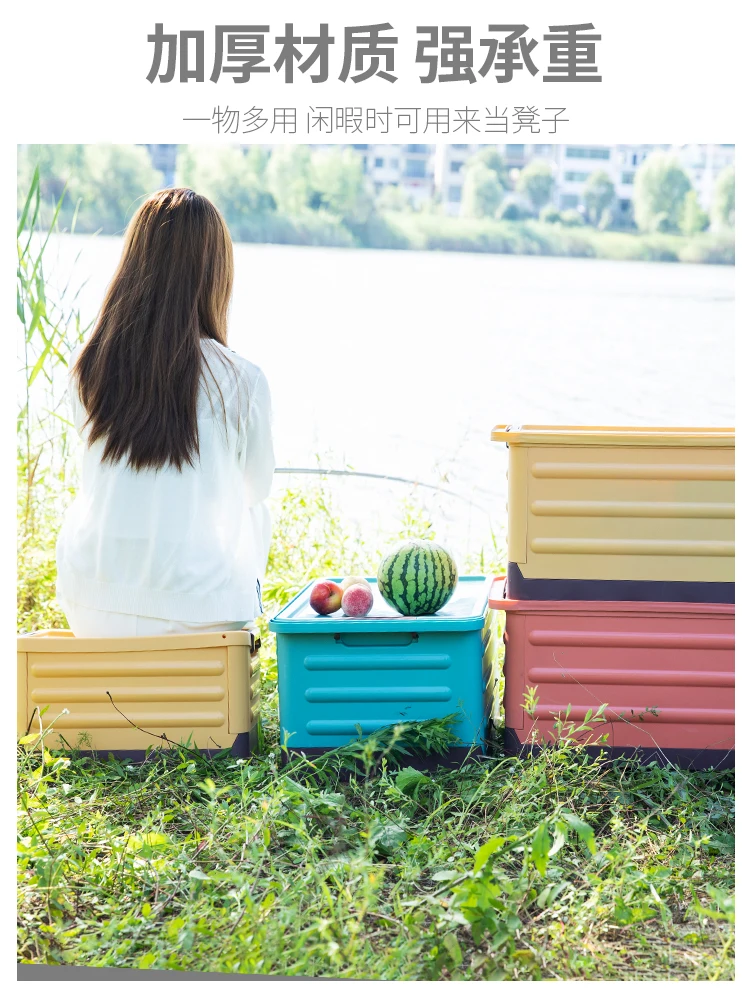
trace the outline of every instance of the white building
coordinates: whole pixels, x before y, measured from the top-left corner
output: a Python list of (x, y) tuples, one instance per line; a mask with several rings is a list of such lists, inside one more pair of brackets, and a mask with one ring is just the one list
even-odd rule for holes
[(406, 194), (414, 208), (419, 208), (426, 202), (432, 199), (435, 189), (434, 183), (435, 169), (435, 146), (427, 144), (362, 144), (351, 147), (361, 154), (365, 172), (372, 182), (374, 188), (377, 194), (386, 186), (396, 186)]
[(495, 148), (506, 162), (512, 185), (520, 170), (533, 160), (541, 159), (549, 164), (555, 175), (554, 205), (560, 209), (583, 209), (583, 195), (588, 178), (594, 172), (605, 171), (615, 187), (614, 215), (619, 224), (632, 222), (635, 171), (651, 152), (670, 151), (678, 158), (689, 177), (704, 210), (710, 210), (717, 175), (729, 164), (734, 163), (734, 146), (698, 144), (676, 146), (668, 144), (553, 144), (549, 143), (451, 144), (373, 144), (351, 145), (361, 156), (364, 170), (377, 194), (389, 185), (403, 191), (417, 210), (432, 199), (438, 199), (444, 214), (460, 216), (467, 161), (482, 148)]
[(592, 173), (605, 172), (615, 187), (615, 216), (624, 222), (632, 217), (633, 185), (637, 168), (652, 151), (658, 148), (665, 149), (669, 147), (640, 144), (620, 145), (586, 144), (560, 144), (555, 147), (555, 160), (556, 178), (555, 203), (561, 209), (583, 209), (583, 196), (587, 181)]
[[(533, 159), (541, 159), (549, 163), (556, 176), (554, 203), (560, 209), (582, 209), (586, 181), (593, 172), (604, 171), (614, 184), (616, 195), (615, 214), (622, 222), (631, 218), (635, 175), (637, 169), (650, 153), (658, 150), (672, 152), (678, 158), (689, 177), (704, 210), (710, 211), (716, 178), (725, 167), (734, 163), (734, 145), (693, 144), (677, 146), (666, 144), (498, 144), (493, 147), (505, 158), (513, 181), (515, 169), (520, 169)], [(452, 215), (459, 215), (467, 160), (483, 146), (479, 144), (437, 146), (435, 156), (435, 189), (441, 199), (444, 211)]]

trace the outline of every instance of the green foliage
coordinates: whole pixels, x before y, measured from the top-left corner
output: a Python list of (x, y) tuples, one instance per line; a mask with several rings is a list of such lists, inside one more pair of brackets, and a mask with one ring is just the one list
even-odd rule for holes
[(735, 167), (731, 165), (724, 168), (718, 176), (715, 184), (712, 211), (712, 222), (717, 229), (733, 229), (735, 224)]
[(501, 205), (504, 192), (495, 172), (482, 163), (478, 162), (467, 167), (462, 193), (462, 213), (470, 218), (480, 218), (493, 217)]
[(467, 167), (471, 168), (474, 164), (480, 164), (488, 168), (494, 172), (500, 186), (505, 190), (509, 190), (511, 186), (507, 165), (504, 159), (497, 149), (491, 146), (484, 146), (467, 161)]
[(534, 221), (457, 219), (438, 216), (426, 216), (419, 213), (389, 213), (386, 218), (393, 234), (405, 245), (415, 250), (437, 250), (485, 253), (583, 257), (619, 260), (684, 261), (729, 264), (734, 264), (734, 240), (732, 234), (698, 234), (689, 240), (680, 235), (600, 231), (586, 225), (580, 213), (573, 208), (560, 212), (560, 227)]
[[(142, 201), (162, 185), (162, 175), (152, 167), (148, 151), (142, 146), (127, 144), (85, 145), (81, 175), (72, 174), (70, 184), (71, 194), (81, 202), (80, 214), (83, 220), (89, 221), (89, 231), (99, 226), (110, 232), (122, 232)], [(85, 177), (85, 183), (78, 178)]]
[(553, 224), (561, 222), (561, 213), (557, 208), (550, 204), (548, 204), (540, 211), (539, 218), (540, 222), (547, 224)]
[(38, 223), (49, 227), (54, 215), (55, 223), (60, 228), (75, 227), (87, 233), (102, 229), (109, 233), (121, 233), (142, 200), (162, 184), (161, 174), (153, 168), (146, 148), (131, 144), (61, 145), (32, 145), (20, 148), (18, 156), (18, 175), (19, 209), (37, 168), (40, 173), (40, 207)]
[(634, 182), (634, 212), (637, 225), (640, 230), (646, 232), (678, 232), (684, 200), (691, 187), (690, 180), (675, 156), (662, 152), (656, 152), (649, 155), (637, 169)]
[(328, 150), (315, 152), (312, 157), (311, 172), (311, 181), (314, 192), (314, 207), (320, 206), (337, 215), (348, 225), (357, 225), (366, 222), (374, 208), (373, 197), (364, 174), (361, 158), (353, 149), (334, 147)]
[[(502, 202), (510, 182), (503, 157), (489, 146), (469, 158), (462, 218), (446, 217), (435, 200), (424, 203), (419, 212), (412, 211), (407, 192), (389, 185), (374, 199), (356, 152), (338, 147), (314, 151), (304, 146), (275, 146), (272, 153), (259, 147), (189, 146), (178, 147), (176, 183), (189, 185), (213, 200), (221, 210), (235, 240), (257, 243), (395, 249), (439, 249), (480, 252), (605, 257), (611, 252), (614, 259), (683, 260), (733, 264), (734, 252), (730, 237), (734, 208), (734, 172), (727, 169), (719, 180), (712, 216), (716, 239), (710, 242), (697, 231), (680, 243), (657, 240), (676, 233), (684, 215), (681, 201), (673, 221), (660, 209), (647, 228), (650, 235), (620, 239), (619, 232), (600, 240), (594, 228), (574, 235), (535, 230), (526, 221), (534, 214), (511, 198)], [(41, 165), (40, 221), (47, 226), (55, 213), (58, 229), (75, 227), (80, 231), (120, 232), (142, 197), (161, 183), (161, 176), (148, 169), (145, 148), (73, 145), (21, 146), (18, 159), (19, 215), (36, 163)], [(542, 161), (534, 161), (519, 175), (518, 190), (533, 203), (541, 221), (558, 221), (555, 208), (548, 204), (554, 185), (551, 169)], [(588, 181), (592, 187), (590, 217), (601, 231), (623, 226), (622, 216), (615, 218), (613, 204), (601, 209), (607, 195), (606, 183), (594, 188), (595, 173)], [(584, 229), (585, 221), (576, 210), (564, 210), (558, 217), (565, 227)], [(492, 223), (525, 223), (519, 227), (492, 228)], [(656, 179), (655, 198), (662, 201), (661, 180)], [(674, 177), (666, 171), (667, 194)]]
[(512, 222), (521, 221), (532, 217), (532, 213), (516, 201), (508, 200), (503, 205), (501, 209), (496, 215), (499, 220)]
[(537, 214), (550, 200), (555, 187), (555, 181), (552, 169), (544, 160), (532, 160), (519, 173), (517, 184), (517, 189), (528, 198)]
[(42, 215), (42, 188), (39, 170), (33, 172), (17, 225), (17, 317), (19, 325), (19, 362), (22, 380), (17, 406), (18, 628), (27, 632), (43, 625), (55, 627), (66, 624), (55, 599), (54, 545), (63, 508), (69, 500), (75, 479), (69, 414), (63, 403), (65, 370), (71, 349), (84, 338), (88, 328), (82, 325), (76, 295), (69, 293), (63, 305), (59, 288), (51, 282), (45, 266), (45, 252), (50, 234), (55, 231), (66, 193), (61, 191), (51, 219), (45, 226)]
[(70, 181), (80, 175), (83, 169), (85, 145), (77, 144), (32, 144), (18, 148), (17, 167), (17, 183), (18, 211), (22, 210), (28, 192), (31, 187), (35, 171), (39, 171), (40, 214), (47, 208), (50, 217), (39, 219), (47, 225), (59, 202), (63, 201), (58, 212), (58, 217), (67, 210), (72, 211), (74, 201), (70, 196), (63, 198)]
[(289, 487), (273, 500), (274, 532), (269, 556), (264, 602), (273, 614), (291, 599), (307, 583), (314, 578), (340, 575), (342, 565), (351, 575), (371, 575), (381, 555), (350, 527), (345, 524), (331, 494), (330, 488), (325, 480), (319, 480), (313, 485)]
[(560, 214), (560, 221), (564, 226), (573, 227), (583, 226), (586, 222), (581, 214), (577, 209), (572, 208), (563, 210)]
[(734, 804), (731, 774), (695, 774), (619, 761), (608, 767), (564, 743), (529, 759), (494, 758), (428, 774), (383, 752), (398, 741), (403, 752), (443, 745), (450, 735), (438, 719), (413, 731), (383, 731), (317, 761), (294, 760), (282, 767), (276, 743), (248, 762), (224, 756), (207, 761), (188, 749), (155, 754), (142, 766), (38, 750), (34, 742), (19, 748), (19, 955), (22, 961), (144, 968), (379, 979), (506, 980), (729, 980), (733, 979), (734, 907), (732, 872)]
[(299, 214), (309, 207), (313, 196), (313, 187), (311, 173), (311, 154), (309, 148), (303, 145), (274, 146), (269, 159), (266, 172), (269, 190), (281, 212), (293, 215)]
[(606, 211), (611, 207), (615, 197), (615, 187), (608, 174), (602, 169), (591, 173), (587, 179), (583, 191), (583, 200), (589, 220), (595, 225), (599, 226)]
[(211, 200), (226, 218), (236, 225), (238, 221), (254, 216), (267, 214), (275, 209), (275, 202), (267, 188), (265, 173), (268, 159), (267, 152), (256, 147), (251, 147), (245, 150), (229, 146), (184, 146), (178, 151), (176, 174), (179, 185), (190, 187)]
[(704, 212), (699, 203), (697, 193), (693, 190), (688, 191), (683, 204), (680, 216), (680, 231), (686, 236), (692, 236), (706, 229), (709, 223), (708, 215)]
[(378, 211), (391, 212), (410, 211), (413, 207), (409, 198), (405, 191), (397, 185), (393, 184), (386, 184), (378, 194), (376, 201)]
[(679, 252), (679, 259), (684, 262), (735, 265), (735, 244), (733, 232), (725, 232), (716, 234), (712, 233), (700, 234), (689, 241)]

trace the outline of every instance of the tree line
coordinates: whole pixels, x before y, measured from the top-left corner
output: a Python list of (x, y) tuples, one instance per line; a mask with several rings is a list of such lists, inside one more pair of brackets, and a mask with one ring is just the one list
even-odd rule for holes
[[(182, 146), (177, 154), (176, 183), (192, 187), (213, 200), (225, 216), (235, 239), (274, 242), (332, 242), (342, 245), (392, 245), (393, 233), (387, 221), (395, 213), (416, 211), (404, 189), (388, 185), (377, 193), (365, 173), (360, 155), (349, 147), (331, 146), (322, 150), (296, 144), (265, 149), (255, 146)], [(63, 198), (62, 225), (85, 232), (120, 233), (142, 198), (165, 184), (163, 176), (153, 165), (146, 147), (133, 145), (57, 145), (29, 145), (18, 151), (19, 199), (23, 198), (35, 166), (40, 165), (42, 193), (49, 205)], [(553, 205), (556, 183), (553, 168), (543, 159), (534, 159), (520, 170), (510, 170), (501, 153), (489, 146), (475, 153), (466, 163), (461, 201), (462, 217), (510, 222), (537, 219), (544, 223), (612, 229), (623, 228), (613, 183), (605, 170), (594, 170), (585, 182), (579, 207), (559, 210)], [(672, 153), (652, 152), (634, 172), (633, 223), (642, 233), (679, 233), (690, 237), (708, 228), (726, 231), (734, 228), (735, 167), (728, 167), (717, 177), (710, 217), (703, 209), (687, 174)], [(442, 215), (443, 207), (435, 197), (419, 208), (420, 212)]]

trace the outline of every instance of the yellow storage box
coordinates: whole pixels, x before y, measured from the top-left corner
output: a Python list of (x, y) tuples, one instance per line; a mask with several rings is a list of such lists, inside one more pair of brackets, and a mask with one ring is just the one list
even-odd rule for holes
[(495, 426), (491, 438), (509, 447), (508, 496), (508, 597), (514, 599), (589, 600), (633, 600), (734, 603), (734, 428), (603, 427), (527, 425), (517, 426)]
[(44, 739), (50, 749), (71, 746), (84, 751), (108, 753), (137, 760), (143, 758), (147, 748), (189, 743), (210, 754), (228, 748), (237, 756), (246, 756), (258, 743), (260, 681), (257, 651), (261, 643), (248, 631), (134, 638), (93, 639), (75, 637), (71, 631), (53, 630), (18, 637), (17, 729), (19, 737), (40, 730), (40, 710), (47, 708), (41, 723), (52, 730)]

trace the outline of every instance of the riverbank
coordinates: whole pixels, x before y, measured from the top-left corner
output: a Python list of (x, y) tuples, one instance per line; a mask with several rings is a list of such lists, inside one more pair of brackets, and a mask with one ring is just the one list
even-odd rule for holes
[(238, 242), (327, 247), (456, 252), (598, 259), (605, 260), (678, 262), (735, 265), (734, 233), (701, 233), (691, 237), (674, 234), (647, 234), (623, 231), (602, 231), (590, 226), (575, 226), (531, 220), (517, 221), (459, 218), (427, 213), (391, 212), (371, 216), (365, 224), (348, 226), (333, 214), (323, 211), (306, 211), (298, 216), (288, 216), (277, 213), (256, 216), (230, 224), (233, 239)]
[(639, 261), (662, 261), (734, 265), (735, 259), (734, 234), (702, 233), (689, 238), (673, 234), (643, 234), (632, 232), (603, 231), (587, 226), (568, 227), (560, 223), (544, 223), (535, 220), (520, 222), (455, 218), (423, 214), (392, 213), (385, 217), (388, 225), (405, 240), (409, 249), (459, 251), (480, 253), (517, 254)]
[[(517, 221), (453, 217), (423, 212), (388, 212), (372, 215), (363, 224), (348, 223), (330, 211), (306, 209), (295, 215), (272, 212), (246, 214), (239, 220), (227, 213), (227, 220), (233, 240), (238, 243), (317, 247), (460, 252), (488, 254), (581, 258), (623, 261), (655, 261), (735, 265), (735, 232), (714, 233), (704, 232), (688, 237), (677, 234), (645, 234), (628, 231), (601, 231), (591, 226), (541, 222), (537, 220)], [(121, 235), (112, 229), (80, 216), (74, 226), (77, 234)], [(72, 229), (72, 214), (61, 214), (60, 230)]]

